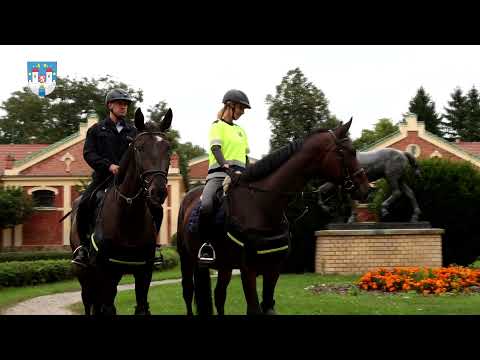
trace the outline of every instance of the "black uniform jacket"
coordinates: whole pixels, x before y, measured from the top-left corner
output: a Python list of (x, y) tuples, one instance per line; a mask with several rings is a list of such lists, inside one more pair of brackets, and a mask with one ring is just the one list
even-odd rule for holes
[(88, 129), (83, 151), (83, 155), (86, 162), (94, 169), (93, 178), (94, 182), (104, 181), (110, 174), (109, 168), (111, 164), (119, 165), (121, 158), (127, 149), (130, 142), (137, 135), (137, 129), (131, 125), (129, 121), (122, 121), (120, 122), (124, 127), (119, 133), (116, 126), (108, 116), (102, 121), (94, 125)]

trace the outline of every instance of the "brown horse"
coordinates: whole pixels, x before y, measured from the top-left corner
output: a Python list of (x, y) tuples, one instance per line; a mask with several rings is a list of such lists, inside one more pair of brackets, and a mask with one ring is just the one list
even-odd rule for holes
[[(91, 239), (91, 266), (83, 268), (73, 265), (82, 288), (82, 298), (86, 315), (113, 315), (117, 313), (114, 304), (118, 284), (124, 273), (133, 273), (135, 280), (135, 289), (137, 304), (134, 314), (150, 314), (147, 298), (152, 275), (156, 244), (156, 232), (150, 210), (154, 207), (160, 209), (167, 195), (167, 177), (170, 161), (170, 145), (164, 134), (170, 127), (172, 120), (172, 111), (169, 109), (158, 128), (148, 123), (145, 127), (142, 111), (138, 108), (135, 114), (135, 126), (139, 132), (128, 148), (120, 163), (120, 171), (114, 179), (114, 184), (106, 191), (100, 206), (96, 212), (96, 224)], [(76, 215), (79, 199), (76, 199), (72, 206), (72, 225), (70, 235), (70, 240), (72, 251), (79, 245), (77, 230)]]
[[(240, 268), (243, 288), (247, 304), (247, 314), (274, 314), (274, 291), (280, 272), (281, 266), (287, 255), (289, 236), (288, 225), (285, 216), (289, 195), (300, 192), (308, 180), (317, 177), (342, 185), (351, 192), (353, 197), (363, 199), (368, 193), (369, 185), (364, 172), (359, 166), (353, 146), (347, 135), (352, 121), (333, 130), (316, 130), (304, 139), (295, 141), (280, 149), (247, 168), (241, 176), (232, 175), (233, 180), (226, 194), (226, 219), (227, 225), (226, 229), (217, 229), (218, 236), (211, 238), (216, 252), (216, 263), (211, 266), (219, 271), (215, 293), (215, 306), (219, 315), (223, 315), (227, 287), (230, 280), (233, 268)], [(196, 188), (189, 192), (183, 200), (179, 211), (177, 235), (177, 246), (181, 262), (183, 295), (188, 315), (193, 315), (192, 302), (194, 295), (198, 314), (212, 315), (213, 311), (209, 269), (198, 264), (197, 255), (200, 246), (203, 242), (196, 233), (190, 232), (189, 221), (192, 210), (197, 209), (202, 189)], [(263, 274), (263, 302), (259, 303), (256, 287), (256, 276)]]

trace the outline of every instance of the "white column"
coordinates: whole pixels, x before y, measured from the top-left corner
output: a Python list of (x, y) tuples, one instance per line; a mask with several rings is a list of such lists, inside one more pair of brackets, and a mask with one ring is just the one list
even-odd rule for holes
[(10, 247), (13, 245), (12, 242), (12, 229), (8, 228), (10, 229), (3, 229), (2, 234), (2, 247)]
[[(67, 214), (71, 209), (71, 185), (64, 185), (63, 190), (64, 188), (63, 197), (63, 215)], [(71, 216), (69, 216), (63, 220), (63, 244), (66, 245), (70, 245), (70, 238), (71, 220)]]
[(23, 245), (23, 224), (18, 224), (20, 225), (16, 225), (14, 231), (14, 245), (15, 247), (19, 247)]
[(169, 207), (164, 205), (163, 210), (163, 218), (159, 236), (160, 236), (159, 242), (163, 245), (168, 245), (168, 211)]

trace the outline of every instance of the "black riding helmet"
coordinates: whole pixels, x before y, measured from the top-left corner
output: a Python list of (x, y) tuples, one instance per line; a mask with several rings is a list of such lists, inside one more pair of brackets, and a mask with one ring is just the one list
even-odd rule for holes
[(127, 91), (122, 89), (117, 88), (108, 92), (105, 99), (105, 104), (108, 108), (108, 103), (113, 101), (117, 101), (121, 100), (129, 102), (129, 104), (133, 102), (133, 100), (130, 96)]
[(229, 101), (236, 103), (242, 104), (243, 105), (247, 107), (245, 108), (251, 109), (248, 98), (245, 93), (239, 90), (233, 89), (228, 91), (224, 95), (222, 103), (226, 104), (228, 100)]

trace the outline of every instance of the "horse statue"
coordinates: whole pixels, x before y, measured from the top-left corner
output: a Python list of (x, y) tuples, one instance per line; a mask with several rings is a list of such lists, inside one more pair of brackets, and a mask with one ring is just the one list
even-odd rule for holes
[[(167, 176), (170, 163), (170, 145), (166, 138), (165, 133), (170, 127), (172, 120), (172, 110), (168, 110), (159, 126), (144, 123), (144, 116), (139, 108), (135, 113), (135, 123), (138, 133), (129, 146), (120, 163), (120, 172), (114, 177), (113, 186), (108, 188), (95, 212), (96, 223), (91, 237), (90, 256), (90, 264), (86, 269), (72, 264), (82, 289), (81, 294), (86, 315), (116, 315), (114, 303), (118, 284), (125, 273), (133, 273), (135, 280), (136, 308), (135, 315), (150, 315), (148, 300), (148, 293), (155, 261), (156, 241), (157, 235), (149, 207), (160, 209), (167, 196)], [(80, 244), (77, 229), (76, 215), (80, 197), (72, 203), (72, 225), (70, 233), (70, 241), (72, 252)]]
[[(365, 171), (369, 182), (373, 182), (382, 178), (386, 179), (392, 191), (391, 195), (381, 204), (381, 217), (383, 218), (389, 214), (389, 206), (400, 198), (404, 193), (410, 201), (413, 211), (410, 222), (417, 222), (421, 212), (416, 199), (414, 193), (405, 181), (405, 175), (410, 165), (414, 169), (415, 176), (420, 176), (420, 170), (414, 156), (408, 152), (399, 150), (392, 148), (386, 148), (367, 152), (357, 152), (357, 158), (360, 165)], [(337, 186), (330, 182), (325, 182), (319, 189), (319, 198), (318, 203), (327, 213), (330, 209), (324, 204), (322, 194), (327, 193)], [(354, 222), (358, 219), (352, 205), (352, 214), (348, 220), (348, 224)]]
[[(282, 264), (288, 254), (290, 235), (287, 221), (285, 215), (290, 195), (299, 193), (311, 178), (320, 177), (343, 186), (351, 192), (354, 198), (362, 199), (367, 195), (369, 186), (367, 179), (357, 160), (355, 150), (347, 134), (351, 121), (332, 130), (319, 129), (314, 131), (303, 139), (294, 141), (250, 166), (240, 175), (230, 172), (231, 181), (224, 197), (220, 194), (224, 217), (213, 230), (214, 234), (210, 239), (216, 251), (216, 261), (211, 265), (202, 265), (199, 261), (197, 255), (203, 242), (197, 232), (192, 231), (191, 222), (192, 214), (198, 213), (202, 188), (198, 187), (188, 192), (182, 201), (179, 211), (177, 235), (177, 249), (180, 256), (183, 296), (186, 305), (187, 315), (193, 315), (192, 301), (194, 297), (198, 315), (213, 315), (209, 267), (219, 270), (214, 295), (217, 315), (223, 315), (227, 288), (234, 268), (240, 268), (244, 293), (247, 305), (247, 315), (260, 314), (275, 314), (274, 303), (274, 292)], [(263, 301), (259, 303), (256, 285), (256, 277), (263, 274)]]

